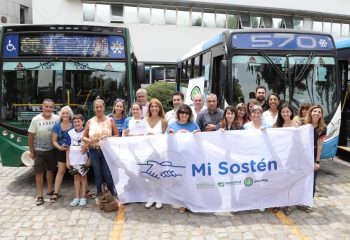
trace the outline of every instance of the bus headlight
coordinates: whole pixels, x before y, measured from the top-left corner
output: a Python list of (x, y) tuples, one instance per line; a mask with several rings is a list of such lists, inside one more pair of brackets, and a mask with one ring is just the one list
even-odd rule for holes
[(21, 140), (21, 137), (17, 137), (16, 141), (17, 139), (17, 142), (21, 142), (22, 138)]
[(10, 136), (9, 134), (10, 139), (14, 139), (15, 135), (11, 133)]
[(7, 136), (8, 135), (8, 131), (7, 130), (3, 130), (2, 133), (3, 136)]

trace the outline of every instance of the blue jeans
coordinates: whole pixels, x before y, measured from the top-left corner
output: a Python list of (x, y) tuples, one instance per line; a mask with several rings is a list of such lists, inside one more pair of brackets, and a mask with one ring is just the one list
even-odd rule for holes
[(97, 194), (101, 192), (101, 187), (102, 183), (106, 183), (112, 195), (116, 195), (115, 185), (114, 184), (111, 173), (105, 158), (101, 150), (99, 149), (95, 149), (91, 148), (89, 149), (89, 153), (90, 159), (91, 159), (95, 177), (95, 183), (97, 191)]

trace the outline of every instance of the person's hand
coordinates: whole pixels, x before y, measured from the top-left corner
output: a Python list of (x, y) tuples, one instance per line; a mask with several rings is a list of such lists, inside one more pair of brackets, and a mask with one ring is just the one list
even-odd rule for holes
[(124, 135), (127, 136), (129, 135), (129, 129), (124, 129), (123, 132)]
[(83, 145), (80, 149), (80, 153), (83, 154), (85, 154), (88, 150), (88, 146), (87, 145)]
[(201, 130), (197, 129), (193, 131), (194, 134), (197, 133), (201, 132), (199, 131)]
[(175, 133), (173, 129), (171, 128), (169, 128), (168, 133), (170, 134), (174, 134)]
[(206, 131), (214, 131), (216, 129), (216, 125), (212, 124), (207, 124), (205, 128)]
[(219, 128), (220, 131), (223, 132), (226, 130), (223, 128)]
[(34, 151), (30, 151), (29, 156), (31, 159), (34, 159), (35, 156)]
[(86, 166), (89, 167), (92, 165), (90, 157), (87, 161)]
[(62, 144), (64, 145), (61, 145), (58, 149), (61, 151), (66, 151), (68, 149), (68, 145)]
[(68, 170), (71, 166), (70, 162), (67, 162), (66, 165), (66, 166)]
[(320, 163), (315, 163), (314, 165), (314, 169), (315, 171), (319, 171), (320, 169)]

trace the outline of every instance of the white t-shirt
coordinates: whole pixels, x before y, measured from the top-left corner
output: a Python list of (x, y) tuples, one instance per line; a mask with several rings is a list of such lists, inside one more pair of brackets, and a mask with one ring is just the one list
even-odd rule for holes
[(193, 121), (196, 122), (197, 116), (202, 110), (206, 109), (206, 106), (203, 106), (201, 110), (199, 110), (201, 111), (197, 113), (194, 106), (189, 107), (191, 108), (193, 116)]
[(176, 112), (173, 110), (168, 111), (165, 115), (165, 117), (168, 122), (168, 124), (172, 124), (171, 123), (176, 121)]
[(45, 119), (42, 114), (39, 114), (33, 118), (29, 127), (28, 132), (35, 134), (34, 141), (34, 149), (38, 151), (48, 151), (54, 149), (54, 147), (52, 144), (52, 139), (51, 137), (52, 129), (55, 124), (55, 123), (59, 121), (59, 116), (55, 114), (52, 114), (50, 119)]
[(88, 158), (87, 153), (84, 153), (84, 154), (80, 152), (82, 146), (84, 145), (82, 139), (84, 130), (77, 132), (76, 129), (71, 129), (68, 133), (69, 136), (71, 141), (69, 142), (71, 142), (69, 150), (69, 157), (70, 163), (71, 165), (86, 164)]

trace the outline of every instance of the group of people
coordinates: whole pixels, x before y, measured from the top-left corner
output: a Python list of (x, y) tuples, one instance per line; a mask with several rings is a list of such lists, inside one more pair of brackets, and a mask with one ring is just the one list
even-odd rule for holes
[[(117, 99), (114, 103), (111, 114), (107, 115), (105, 111), (105, 102), (101, 99), (96, 99), (93, 104), (95, 116), (88, 120), (84, 128), (84, 119), (80, 114), (74, 115), (69, 106), (63, 107), (58, 116), (53, 113), (53, 100), (46, 99), (43, 103), (43, 113), (33, 118), (29, 130), (29, 141), (30, 155), (35, 161), (35, 166), (37, 189), (37, 196), (36, 205), (44, 204), (43, 193), (43, 177), (45, 171), (48, 187), (48, 194), (52, 196), (49, 201), (54, 202), (61, 196), (60, 189), (65, 171), (69, 168), (74, 174), (75, 197), (69, 205), (73, 206), (85, 206), (88, 191), (86, 174), (90, 163), (93, 167), (97, 194), (101, 192), (101, 184), (106, 183), (112, 194), (117, 195), (109, 167), (99, 145), (101, 139), (112, 136), (126, 137), (150, 134), (169, 134), (189, 132), (195, 133), (203, 131), (215, 131), (263, 129), (269, 128), (296, 127), (306, 124), (312, 124), (314, 131), (314, 171), (314, 185), (313, 194), (315, 190), (317, 172), (320, 168), (320, 159), (323, 141), (326, 135), (326, 127), (323, 117), (323, 110), (320, 105), (302, 104), (296, 117), (291, 106), (288, 102), (282, 104), (278, 94), (271, 93), (266, 100), (266, 90), (264, 86), (257, 86), (255, 94), (257, 98), (249, 100), (247, 104), (241, 102), (235, 106), (228, 106), (223, 110), (218, 107), (218, 100), (216, 94), (209, 94), (204, 102), (203, 94), (194, 95), (192, 107), (184, 103), (184, 95), (180, 92), (175, 92), (172, 97), (173, 109), (165, 113), (161, 102), (155, 98), (148, 101), (147, 91), (143, 88), (136, 91), (136, 102), (132, 104), (128, 116), (124, 99)], [(150, 202), (145, 203), (145, 208), (151, 208), (154, 204), (157, 209), (162, 208), (162, 202)], [(310, 206), (298, 206), (298, 209), (308, 212), (312, 210)], [(292, 212), (289, 205), (282, 208), (287, 216)], [(52, 186), (55, 172), (58, 165), (58, 170), (56, 175), (54, 189)], [(185, 213), (186, 209), (180, 206), (179, 213)], [(281, 207), (275, 207), (273, 211), (278, 212)]]

